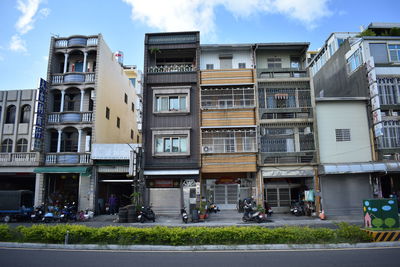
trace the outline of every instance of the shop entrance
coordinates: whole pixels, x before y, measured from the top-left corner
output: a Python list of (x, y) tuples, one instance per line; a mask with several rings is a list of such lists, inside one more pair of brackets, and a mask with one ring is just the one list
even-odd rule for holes
[(99, 173), (99, 178), (98, 189), (96, 210), (98, 214), (106, 214), (106, 205), (112, 193), (117, 197), (117, 212), (120, 206), (121, 207), (131, 204), (131, 199), (130, 197), (133, 191), (132, 186), (132, 179), (127, 179), (126, 173), (121, 174), (103, 173)]
[(46, 187), (45, 202), (50, 205), (62, 204), (66, 202), (70, 203), (73, 202), (78, 203), (79, 178), (80, 175), (77, 173), (67, 173), (63, 174), (46, 174)]
[(239, 195), (239, 185), (237, 184), (215, 184), (214, 189), (214, 199), (216, 204), (222, 209), (236, 209), (238, 201)]

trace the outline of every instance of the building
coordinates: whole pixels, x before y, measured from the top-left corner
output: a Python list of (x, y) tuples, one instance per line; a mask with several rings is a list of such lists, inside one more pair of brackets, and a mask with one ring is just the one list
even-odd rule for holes
[(37, 102), (36, 100), (39, 95), (38, 89), (32, 89), (28, 90), (18, 90), (0, 91), (0, 138), (1, 142), (0, 165), (0, 190), (28, 190), (35, 191), (36, 181), (36, 176), (33, 171), (40, 163), (40, 153), (33, 149), (34, 145), (32, 136), (34, 133), (34, 126), (37, 121)]
[(314, 101), (313, 93), (310, 86), (310, 79), (307, 67), (307, 50), (310, 43), (268, 43), (264, 44), (256, 44), (254, 48), (256, 68), (257, 88), (257, 123), (259, 134), (257, 188), (258, 186), (258, 199), (262, 199), (277, 212), (288, 212), (292, 203), (305, 199), (309, 211), (318, 211), (318, 198), (314, 202), (313, 193), (319, 191), (316, 173), (316, 168), (318, 161), (315, 144)]
[(236, 45), (201, 45), (200, 68), (200, 102), (201, 154), (201, 184), (202, 198), (216, 204), (223, 209), (236, 209), (239, 199), (243, 199), (256, 194), (257, 152), (257, 133), (255, 92), (254, 59), (252, 45)]
[(80, 210), (90, 209), (94, 211), (99, 184), (104, 177), (94, 169), (91, 154), (93, 144), (111, 144), (120, 143), (127, 144), (135, 142), (136, 119), (135, 114), (135, 88), (124, 73), (123, 68), (115, 58), (100, 34), (91, 36), (52, 37), (50, 44), (47, 79), (49, 84), (46, 101), (46, 124), (43, 140), (44, 161), (42, 166), (34, 170), (37, 174), (36, 205), (40, 201), (50, 202), (61, 201), (77, 201)]
[[(349, 33), (345, 39), (341, 38), (342, 34), (333, 33), (320, 51), (310, 63), (316, 100), (321, 165), (320, 170), (322, 205), (328, 215), (361, 214), (360, 204), (363, 199), (374, 197), (387, 197), (400, 189), (399, 178), (400, 167), (398, 155), (400, 147), (399, 102), (399, 92), (398, 77), (400, 73), (399, 61), (400, 55), (400, 33), (395, 30), (400, 24), (382, 23), (371, 23), (364, 33)], [(329, 49), (329, 42), (337, 43), (337, 49), (331, 53)], [(326, 53), (330, 54), (328, 58), (323, 58)]]
[(200, 135), (199, 120), (199, 86), (198, 79), (200, 39), (199, 32), (181, 32), (177, 33), (157, 33), (145, 35), (144, 49), (143, 118), (144, 171), (147, 189), (146, 198), (152, 205), (156, 214), (179, 214), (182, 205), (189, 206), (189, 197), (196, 198), (196, 191), (190, 195), (190, 190), (195, 189), (196, 183), (199, 179), (200, 159), (199, 146)]

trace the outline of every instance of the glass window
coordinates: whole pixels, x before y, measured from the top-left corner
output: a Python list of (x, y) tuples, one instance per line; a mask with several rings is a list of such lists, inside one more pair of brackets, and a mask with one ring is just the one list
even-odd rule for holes
[(110, 117), (110, 110), (107, 106), (106, 108), (106, 118), (109, 119)]
[(166, 137), (156, 137), (155, 140), (155, 152), (158, 153), (186, 153), (187, 151), (187, 137), (183, 136), (176, 136), (168, 137), (170, 136)]
[(267, 58), (267, 67), (270, 68), (282, 68), (281, 58)]
[(347, 60), (347, 62), (348, 72), (351, 73), (356, 70), (360, 65), (361, 67), (362, 62), (362, 58), (361, 49), (357, 49)]
[(400, 62), (400, 45), (388, 45), (389, 52), (390, 58), (391, 61), (394, 62)]
[(238, 63), (238, 67), (239, 69), (246, 68), (246, 63)]
[(12, 151), (13, 141), (10, 139), (6, 139), (2, 142), (1, 151), (3, 153), (11, 153)]
[(184, 95), (177, 95), (175, 96), (156, 96), (156, 112), (180, 111), (185, 111), (187, 110), (186, 105), (186, 96)]
[(13, 105), (12, 105), (7, 108), (6, 118), (6, 122), (4, 123), (15, 123), (16, 109), (17, 108)]
[(20, 139), (17, 141), (17, 145), (16, 150), (18, 152), (27, 152), (28, 148), (28, 141), (25, 139)]
[(135, 87), (136, 83), (136, 78), (129, 78), (129, 79), (134, 87)]
[(214, 69), (214, 65), (212, 64), (206, 64), (206, 69), (209, 70), (213, 70)]
[(31, 106), (29, 105), (24, 105), (21, 110), (20, 121), (20, 123), (29, 123), (30, 119), (31, 110)]

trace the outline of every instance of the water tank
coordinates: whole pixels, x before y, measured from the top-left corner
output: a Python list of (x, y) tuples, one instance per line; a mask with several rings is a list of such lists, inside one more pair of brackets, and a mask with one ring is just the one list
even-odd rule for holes
[(119, 64), (123, 65), (123, 52), (121, 51), (116, 51), (114, 54), (115, 58)]

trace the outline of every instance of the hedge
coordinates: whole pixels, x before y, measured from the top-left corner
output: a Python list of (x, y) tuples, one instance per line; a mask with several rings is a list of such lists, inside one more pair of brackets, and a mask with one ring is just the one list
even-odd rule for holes
[(277, 228), (251, 227), (192, 227), (188, 228), (168, 227), (163, 227), (159, 226), (148, 228), (121, 227), (111, 226), (99, 228), (93, 228), (82, 225), (58, 225), (54, 226), (42, 225), (34, 225), (30, 227), (20, 226), (13, 228), (6, 225), (0, 225), (0, 241), (13, 242), (51, 243), (60, 244), (64, 243), (67, 230), (69, 233), (69, 244), (109, 244), (132, 245), (171, 245), (175, 246), (182, 245), (215, 245), (220, 244), (225, 245), (248, 244), (307, 244), (348, 242), (352, 243), (372, 241), (366, 232), (355, 226), (344, 223), (340, 223), (338, 229), (299, 227), (281, 227)]

